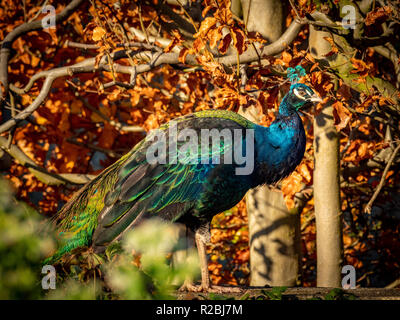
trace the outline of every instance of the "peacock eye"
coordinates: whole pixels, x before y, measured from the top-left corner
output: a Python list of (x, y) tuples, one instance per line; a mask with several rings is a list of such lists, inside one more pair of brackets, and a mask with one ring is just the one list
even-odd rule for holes
[(302, 88), (295, 88), (293, 92), (295, 96), (296, 96), (301, 99), (304, 100), (307, 98), (308, 94), (308, 92)]

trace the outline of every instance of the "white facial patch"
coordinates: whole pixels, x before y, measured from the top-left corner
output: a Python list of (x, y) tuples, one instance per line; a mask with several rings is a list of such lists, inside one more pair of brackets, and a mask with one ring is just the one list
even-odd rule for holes
[(306, 97), (301, 95), (299, 91), (295, 88), (294, 90), (293, 88), (293, 91), (296, 96), (297, 97), (302, 100), (305, 100), (306, 98)]

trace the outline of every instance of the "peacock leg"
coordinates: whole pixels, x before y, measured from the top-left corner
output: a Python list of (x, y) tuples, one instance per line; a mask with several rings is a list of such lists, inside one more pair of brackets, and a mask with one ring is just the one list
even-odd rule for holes
[(205, 233), (203, 229), (198, 229), (195, 234), (196, 247), (197, 247), (200, 262), (201, 274), (201, 287), (203, 291), (209, 291), (210, 287), (210, 280), (208, 268), (208, 264), (206, 250), (206, 241), (207, 233)]
[[(202, 285), (195, 285), (193, 279), (191, 278), (186, 278), (183, 284), (179, 289), (179, 291), (198, 292), (203, 291)], [(185, 236), (186, 242), (186, 254), (188, 250), (196, 245), (197, 249), (198, 247), (196, 239), (200, 236), (196, 236), (197, 232), (196, 233), (196, 234), (188, 228), (186, 228), (186, 238)], [(199, 257), (201, 255), (198, 248)]]
[(201, 285), (195, 285), (190, 281), (185, 281), (179, 291), (202, 292), (228, 293), (240, 293), (241, 289), (237, 287), (227, 287), (211, 285), (209, 273), (208, 269), (208, 265), (206, 249), (206, 245), (210, 240), (209, 225), (199, 228), (195, 233), (195, 240), (199, 258), (200, 262), (201, 274)]

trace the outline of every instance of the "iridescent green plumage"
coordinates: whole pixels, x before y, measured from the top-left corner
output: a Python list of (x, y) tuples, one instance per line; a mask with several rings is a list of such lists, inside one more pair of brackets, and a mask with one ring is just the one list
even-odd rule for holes
[(44, 262), (49, 263), (56, 261), (66, 253), (71, 251), (76, 248), (90, 244), (93, 232), (97, 225), (97, 216), (104, 206), (104, 197), (117, 179), (119, 166), (126, 160), (130, 152), (104, 171), (92, 181), (79, 190), (65, 206), (61, 210), (56, 216), (54, 220), (58, 220), (58, 236), (60, 240), (60, 248), (54, 255)]
[[(95, 179), (82, 188), (62, 209), (57, 216), (60, 241), (60, 249), (47, 262), (55, 261), (64, 254), (78, 247), (91, 245), (102, 248), (120, 237), (127, 228), (132, 228), (141, 218), (159, 217), (172, 221), (177, 221), (191, 209), (193, 216), (199, 215), (198, 211), (204, 211), (210, 201), (203, 193), (207, 174), (216, 166), (212, 164), (206, 166), (199, 164), (182, 164), (182, 162), (150, 165), (146, 160), (146, 151), (153, 141), (149, 135), (118, 161), (106, 169)], [(215, 129), (233, 128), (238, 129), (252, 128), (254, 124), (237, 114), (232, 112), (220, 110), (207, 110), (173, 120), (179, 132), (186, 128), (191, 128), (197, 130), (208, 128)], [(170, 124), (168, 123), (159, 128), (168, 135)], [(223, 145), (218, 151), (223, 153)]]

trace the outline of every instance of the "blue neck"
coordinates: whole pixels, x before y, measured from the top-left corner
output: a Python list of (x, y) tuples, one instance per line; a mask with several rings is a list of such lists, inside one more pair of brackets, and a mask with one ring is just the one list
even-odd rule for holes
[(292, 107), (289, 106), (290, 102), (289, 100), (290, 100), (288, 95), (289, 94), (285, 95), (280, 104), (279, 109), (279, 114), (282, 116), (290, 116), (294, 114), (295, 112)]
[(303, 157), (305, 144), (305, 135), (302, 122), (296, 111), (286, 108), (286, 105), (281, 103), (279, 114), (284, 117), (277, 118), (270, 127), (256, 126), (255, 133), (255, 142), (256, 140), (255, 150), (257, 150), (256, 162), (260, 163), (264, 163), (271, 168), (269, 169), (279, 171), (284, 168), (291, 167), (292, 161), (296, 167)]

